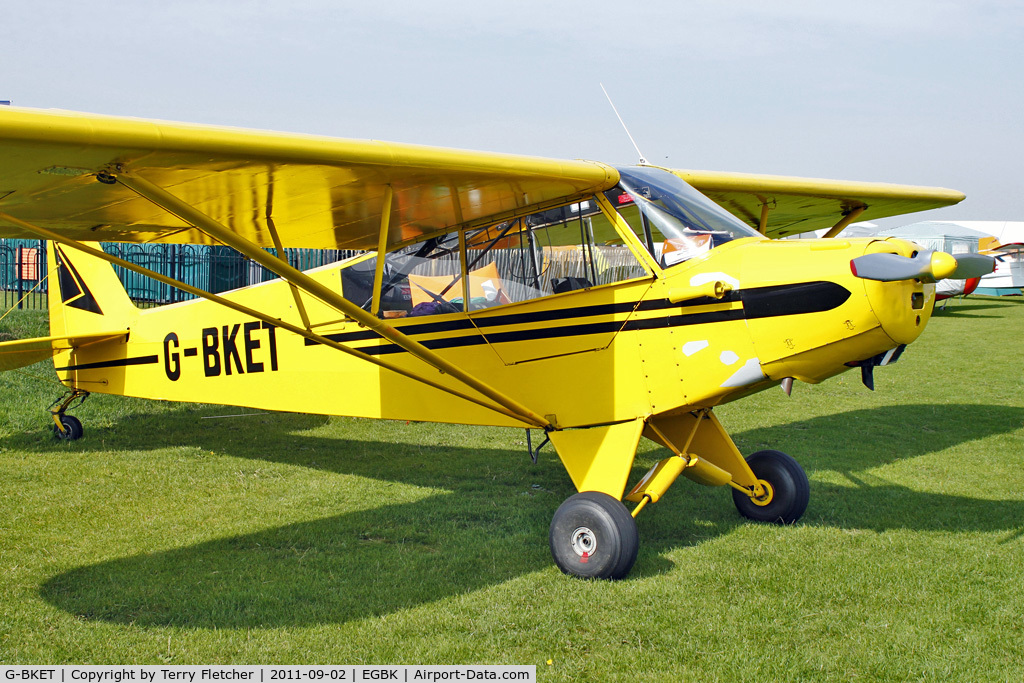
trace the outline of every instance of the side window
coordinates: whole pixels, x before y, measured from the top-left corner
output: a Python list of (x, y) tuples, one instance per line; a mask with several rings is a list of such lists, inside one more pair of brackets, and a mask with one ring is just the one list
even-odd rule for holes
[[(468, 294), (470, 311), (529, 300), (560, 293), (591, 288), (646, 276), (647, 272), (622, 240), (610, 221), (604, 216), (595, 198), (538, 213), (466, 233), (467, 284), (462, 282), (458, 232), (433, 238), (388, 254), (385, 260), (379, 313), (385, 318), (412, 317), (464, 311), (467, 307), (464, 299)], [(377, 257), (371, 257), (341, 270), (343, 296), (367, 310), (371, 309)]]
[(393, 270), (392, 278), (385, 277), (384, 292), (390, 287), (401, 287), (403, 291), (408, 290), (410, 306), (408, 316), (416, 316), (463, 311), (463, 289), (461, 281), (461, 264), (459, 252), (459, 242), (457, 233), (451, 233), (388, 255), (385, 265)]
[(537, 213), (467, 235), (467, 258), (469, 269), (471, 309), (524, 301), (554, 294), (604, 285), (645, 276), (646, 272), (629, 249), (625, 246), (609, 220), (602, 214), (596, 200), (590, 200)]
[[(385, 318), (397, 318), (463, 311), (463, 292), (457, 233), (451, 233), (389, 253), (385, 258), (381, 294), (380, 315)], [(371, 308), (377, 256), (346, 267), (341, 271), (343, 296), (367, 310)]]

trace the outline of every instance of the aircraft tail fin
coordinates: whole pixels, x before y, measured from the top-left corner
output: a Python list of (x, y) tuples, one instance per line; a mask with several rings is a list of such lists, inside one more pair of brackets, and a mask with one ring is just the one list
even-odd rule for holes
[[(130, 299), (112, 265), (107, 261), (78, 250), (50, 242), (47, 251), (49, 286), (50, 334), (55, 337), (74, 338), (88, 335), (126, 329), (138, 311)], [(100, 249), (99, 243), (82, 243), (89, 246)]]
[[(132, 303), (111, 264), (104, 260), (74, 249), (50, 242), (47, 249), (49, 319), (51, 336), (0, 342), (0, 371), (17, 369), (81, 347), (125, 337), (138, 310)], [(101, 246), (97, 243), (86, 243), (96, 248)]]

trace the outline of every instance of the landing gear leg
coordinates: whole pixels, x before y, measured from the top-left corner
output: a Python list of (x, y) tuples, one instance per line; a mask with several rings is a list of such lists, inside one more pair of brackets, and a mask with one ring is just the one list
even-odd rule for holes
[(61, 440), (72, 441), (81, 438), (85, 432), (80, 419), (64, 413), (77, 399), (79, 407), (88, 396), (89, 392), (77, 389), (73, 389), (70, 393), (58, 399), (50, 406), (50, 410), (54, 424), (53, 430), (56, 438)]
[[(792, 457), (780, 451), (763, 450), (744, 458), (709, 408), (677, 417), (650, 419), (646, 435), (689, 461), (681, 467), (677, 458), (669, 458), (658, 465), (625, 499), (640, 502), (642, 496), (649, 495), (654, 503), (675, 477), (681, 474), (703, 485), (730, 485), (733, 489), (733, 500), (740, 514), (751, 520), (792, 525), (803, 515), (809, 500), (809, 482), (803, 469)], [(668, 476), (659, 478), (666, 471)]]

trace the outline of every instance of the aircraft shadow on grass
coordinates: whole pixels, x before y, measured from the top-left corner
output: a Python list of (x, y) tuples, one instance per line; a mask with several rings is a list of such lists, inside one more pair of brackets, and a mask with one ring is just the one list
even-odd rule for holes
[(945, 311), (936, 311), (935, 317), (948, 318), (962, 318), (974, 320), (975, 319), (995, 319), (1000, 318), (1000, 316), (994, 315), (986, 315), (973, 311), (963, 311), (955, 309), (950, 309)]
[[(410, 608), (493, 585), (552, 566), (545, 541), (551, 514), (573, 489), (552, 452), (534, 466), (519, 451), (330, 439), (293, 433), (324, 419), (282, 414), (266, 420), (257, 437), (235, 443), (218, 434), (217, 443), (231, 442), (225, 455), (318, 468), (322, 470), (451, 491), (409, 503), (389, 504), (166, 551), (101, 562), (56, 575), (39, 588), (43, 598), (61, 610), (89, 619), (146, 626), (177, 626), (189, 628), (260, 628), (345, 622)], [(814, 471), (837, 470), (859, 483), (857, 472), (1019, 428), (1024, 418), (1024, 408), (985, 405), (905, 405), (836, 414), (739, 433), (737, 441), (745, 452), (773, 446), (793, 453), (813, 477)], [(811, 506), (801, 523), (875, 530), (1015, 531), (1024, 526), (1024, 502), (927, 493), (896, 485), (839, 486), (812, 481)], [(667, 571), (673, 565), (664, 552), (718, 538), (744, 523), (735, 511), (727, 488), (704, 488), (680, 481), (666, 498), (640, 516), (641, 552), (631, 575), (634, 579)], [(158, 419), (179, 423), (182, 445), (206, 446), (212, 430), (253, 429), (227, 421), (196, 431), (196, 413), (173, 412)], [(863, 453), (852, 433), (893, 432), (889, 447)], [(633, 471), (632, 482), (663, 452), (645, 453)], [(132, 434), (130, 417), (104, 435), (109, 449), (118, 432)], [(829, 444), (814, 453), (814, 441)], [(100, 450), (98, 429), (91, 434)]]
[(990, 318), (996, 318), (1001, 316), (980, 314), (977, 312), (992, 309), (1003, 309), (1008, 304), (1024, 304), (1024, 299), (1011, 299), (1006, 296), (998, 300), (990, 302), (983, 300), (971, 300), (967, 302), (959, 302), (945, 306), (936, 307), (934, 315), (940, 318), (945, 317)]

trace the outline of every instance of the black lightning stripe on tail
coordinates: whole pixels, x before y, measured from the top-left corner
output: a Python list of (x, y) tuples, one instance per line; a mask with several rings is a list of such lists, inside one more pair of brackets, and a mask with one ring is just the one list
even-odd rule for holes
[(56, 247), (56, 258), (58, 273), (58, 279), (62, 301), (66, 306), (101, 315), (104, 315), (96, 299), (78, 272), (60, 247)]

